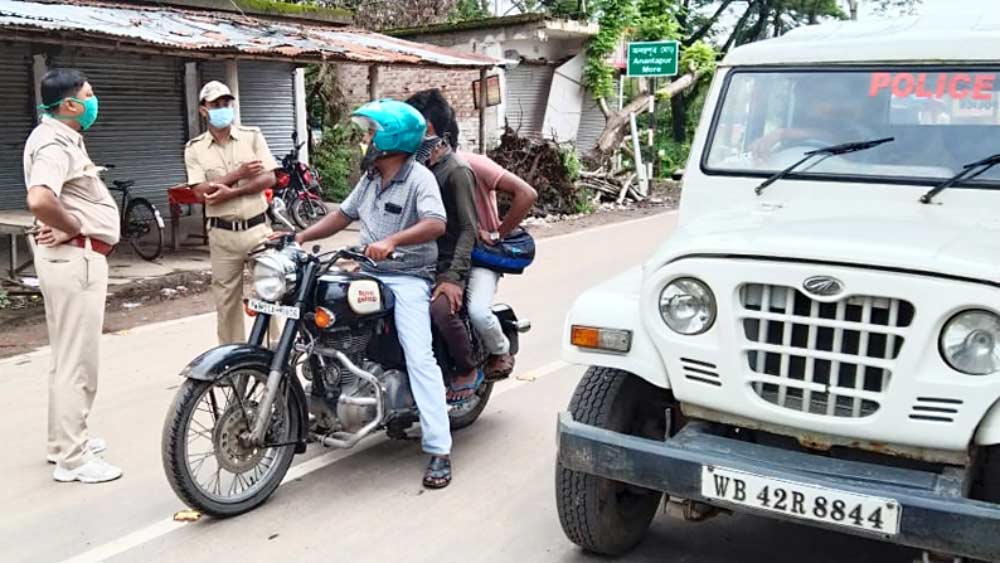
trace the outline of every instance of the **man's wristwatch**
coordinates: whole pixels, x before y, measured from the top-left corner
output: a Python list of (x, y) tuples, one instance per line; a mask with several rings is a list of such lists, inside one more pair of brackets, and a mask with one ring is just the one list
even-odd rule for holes
[(495, 231), (493, 231), (489, 233), (489, 238), (490, 242), (494, 243), (499, 242), (501, 238), (499, 232)]

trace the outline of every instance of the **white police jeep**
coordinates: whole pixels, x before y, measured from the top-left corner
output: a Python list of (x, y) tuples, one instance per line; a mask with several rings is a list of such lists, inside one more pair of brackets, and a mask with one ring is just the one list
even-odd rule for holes
[(683, 505), (685, 517), (698, 520), (719, 510), (749, 512), (914, 547), (928, 555), (1000, 560), (1000, 186), (1000, 17), (946, 22), (914, 19), (815, 26), (733, 50), (722, 62), (709, 92), (686, 172), (677, 231), (648, 262), (582, 294), (566, 320), (564, 359), (590, 367), (558, 424), (557, 510), (568, 538), (591, 551), (620, 554), (640, 542), (664, 494)]

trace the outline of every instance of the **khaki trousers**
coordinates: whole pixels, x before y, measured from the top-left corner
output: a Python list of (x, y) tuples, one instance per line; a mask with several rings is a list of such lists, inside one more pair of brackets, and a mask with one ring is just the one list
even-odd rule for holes
[(87, 446), (89, 435), (87, 420), (97, 392), (100, 342), (103, 324), (108, 281), (108, 264), (104, 256), (89, 249), (62, 245), (55, 247), (34, 246), (35, 266), (43, 296), (49, 339), (52, 351), (52, 364), (49, 376), (48, 453), (57, 457), (60, 467), (75, 469), (94, 458)]
[(209, 228), (209, 244), (212, 273), (212, 283), (211, 287), (217, 312), (217, 337), (220, 345), (246, 342), (245, 313), (243, 303), (243, 276), (248, 254), (265, 240), (272, 231), (265, 223), (244, 231), (232, 231), (216, 228)]

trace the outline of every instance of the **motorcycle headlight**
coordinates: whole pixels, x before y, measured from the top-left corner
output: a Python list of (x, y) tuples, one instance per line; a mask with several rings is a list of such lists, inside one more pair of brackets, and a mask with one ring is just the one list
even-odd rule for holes
[(253, 273), (253, 285), (255, 293), (262, 299), (266, 301), (278, 301), (285, 295), (288, 289), (288, 277), (295, 272), (295, 261), (285, 253), (269, 252), (258, 257), (255, 262)]
[(678, 333), (685, 335), (697, 335), (705, 332), (712, 326), (715, 320), (717, 311), (714, 295), (706, 284), (694, 278), (679, 278), (667, 285), (660, 293), (659, 304), (660, 315), (669, 328)]
[(955, 315), (943, 328), (940, 339), (940, 350), (945, 361), (955, 370), (970, 375), (987, 375), (1000, 371), (1000, 316), (986, 310), (970, 310)]

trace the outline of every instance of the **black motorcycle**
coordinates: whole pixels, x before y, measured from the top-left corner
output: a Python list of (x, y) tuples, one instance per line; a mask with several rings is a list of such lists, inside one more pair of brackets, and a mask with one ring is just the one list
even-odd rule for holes
[(274, 189), (275, 198), (280, 198), (296, 226), (303, 230), (314, 224), (327, 215), (328, 211), (321, 198), (321, 187), (319, 175), (315, 168), (309, 166), (299, 161), (299, 153), (305, 142), (299, 143), (297, 133), (292, 132), (292, 148), (282, 159), (281, 168), (275, 171), (276, 182)]
[[(176, 494), (190, 507), (217, 517), (233, 516), (260, 506), (280, 484), (296, 453), (304, 453), (310, 440), (335, 448), (350, 448), (364, 438), (384, 429), (390, 438), (407, 439), (407, 430), (419, 420), (393, 318), (394, 295), (374, 275), (342, 269), (343, 259), (378, 269), (378, 265), (364, 256), (364, 248), (351, 247), (321, 254), (317, 246), (307, 253), (289, 236), (266, 244), (266, 249), (255, 257), (253, 286), (258, 299), (247, 300), (247, 311), (256, 316), (247, 344), (219, 346), (194, 359), (180, 374), (187, 379), (179, 389), (165, 421), (162, 446), (163, 464), (169, 481)], [(472, 396), (449, 408), (452, 430), (473, 424), (486, 407), (494, 384), (484, 381)], [(500, 304), (493, 307), (516, 355), (519, 334), (531, 329), (528, 321), (519, 321), (510, 306)], [(272, 314), (286, 318), (274, 349), (267, 348), (267, 330)], [(446, 377), (457, 371), (436, 334), (434, 351)], [(471, 329), (480, 367), (488, 355)], [(284, 206), (276, 200), (275, 209)]]

